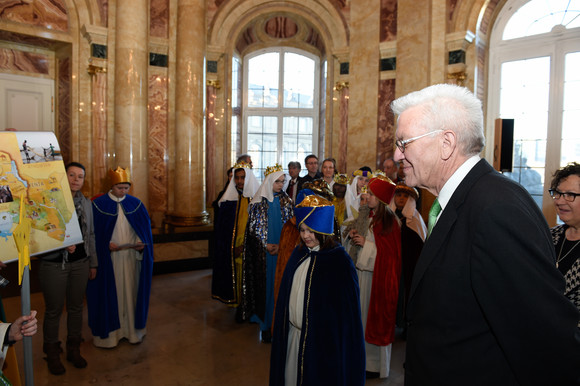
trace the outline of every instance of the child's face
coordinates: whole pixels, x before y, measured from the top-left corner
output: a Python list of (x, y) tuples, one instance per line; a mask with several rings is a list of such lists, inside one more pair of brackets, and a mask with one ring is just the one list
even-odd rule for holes
[(359, 176), (358, 180), (357, 181), (357, 192), (359, 192), (360, 193), (362, 188), (365, 186), (367, 186), (369, 181), (369, 178), (365, 176)]
[(402, 210), (405, 205), (406, 204), (409, 197), (409, 194), (405, 192), (396, 192), (395, 195), (394, 201), (397, 209)]

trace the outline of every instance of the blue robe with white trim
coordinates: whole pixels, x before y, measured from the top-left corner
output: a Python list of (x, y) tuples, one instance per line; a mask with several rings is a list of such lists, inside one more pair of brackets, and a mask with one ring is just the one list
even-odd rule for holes
[[(120, 328), (115, 280), (109, 245), (117, 219), (118, 204), (106, 194), (97, 198), (93, 202), (93, 213), (95, 229), (95, 240), (99, 265), (96, 278), (88, 282), (87, 289), (87, 300), (89, 325), (94, 335), (104, 339), (108, 337), (110, 332)], [(126, 195), (120, 204), (129, 223), (145, 246), (142, 252), (143, 256), (141, 267), (135, 313), (135, 329), (145, 329), (148, 313), (153, 268), (153, 243), (150, 218), (146, 209), (142, 202), (134, 196)]]

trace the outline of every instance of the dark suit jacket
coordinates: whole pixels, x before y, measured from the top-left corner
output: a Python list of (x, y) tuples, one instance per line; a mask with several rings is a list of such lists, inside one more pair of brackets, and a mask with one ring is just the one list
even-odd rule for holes
[(580, 331), (577, 327), (579, 312), (563, 295), (564, 285), (563, 277), (555, 267), (555, 255), (547, 223), (537, 205), (522, 187), (496, 172), (485, 160), (481, 160), (468, 174), (455, 191), (423, 248), (415, 270), (407, 308), (408, 323), (405, 370), (405, 385), (487, 385), (572, 385), (580, 383)]
[[(295, 205), (295, 198), (298, 196), (293, 197), (290, 191), (290, 182), (287, 188), (286, 187), (286, 192), (291, 199), (293, 200), (293, 204)], [(300, 186), (301, 177), (297, 177), (297, 179), (293, 187), (296, 191), (296, 195), (297, 194), (299, 186)]]

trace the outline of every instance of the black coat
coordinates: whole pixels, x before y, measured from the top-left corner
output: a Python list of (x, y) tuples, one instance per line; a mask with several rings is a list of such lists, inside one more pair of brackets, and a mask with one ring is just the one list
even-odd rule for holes
[[(364, 339), (360, 307), (360, 297), (357, 273), (351, 259), (340, 245), (331, 249), (311, 253), (311, 259), (306, 280), (302, 329), (300, 338), (299, 361), (302, 365), (297, 368), (299, 385), (363, 386), (365, 382), (365, 356)], [(309, 255), (308, 248), (298, 246), (293, 252), (288, 262), (282, 279), (276, 308), (270, 367), (270, 386), (284, 385), (288, 338), (290, 326), (289, 315), (289, 304), (294, 276), (297, 269)]]
[(408, 326), (405, 372), (405, 385), (486, 385), (574, 385), (580, 383), (580, 331), (577, 327), (579, 312), (563, 295), (564, 283), (562, 276), (555, 267), (555, 254), (548, 226), (540, 210), (531, 197), (522, 187), (494, 171), (486, 161), (480, 160), (456, 189), (424, 246), (415, 270), (407, 308)]

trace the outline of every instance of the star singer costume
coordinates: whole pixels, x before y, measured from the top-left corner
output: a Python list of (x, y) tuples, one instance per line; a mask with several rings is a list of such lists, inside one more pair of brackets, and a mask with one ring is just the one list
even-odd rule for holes
[[(126, 194), (123, 198), (117, 198), (110, 192), (93, 200), (96, 245), (99, 264), (99, 272), (96, 278), (88, 283), (87, 294), (89, 325), (93, 333), (95, 346), (104, 347), (115, 347), (120, 339), (126, 338), (132, 343), (139, 343), (145, 334), (145, 329), (148, 313), (153, 265), (153, 244), (150, 219), (147, 210), (141, 201), (135, 197)], [(145, 245), (141, 252), (131, 248), (110, 252), (109, 243), (117, 238), (120, 243), (136, 243), (140, 241)], [(115, 171), (108, 171), (113, 184), (129, 183), (129, 174), (120, 168)]]

